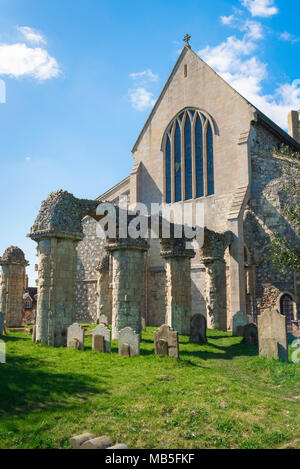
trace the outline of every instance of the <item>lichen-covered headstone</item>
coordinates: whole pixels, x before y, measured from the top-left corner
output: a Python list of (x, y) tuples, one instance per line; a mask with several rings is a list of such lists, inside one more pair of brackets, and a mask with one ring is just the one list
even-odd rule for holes
[(0, 313), (0, 336), (3, 335), (3, 313)]
[(93, 330), (92, 335), (92, 346), (93, 350), (97, 350), (101, 351), (97, 346), (97, 344), (100, 345), (100, 339), (97, 339), (97, 336), (101, 336), (104, 337), (104, 348), (103, 352), (108, 353), (112, 352), (111, 351), (111, 332), (109, 328), (106, 324), (100, 324)]
[(77, 323), (75, 323), (68, 327), (67, 332), (67, 347), (70, 348), (74, 348), (80, 350), (84, 350), (84, 334), (85, 332), (83, 328)]
[(119, 349), (119, 353), (120, 355), (133, 357), (136, 356), (140, 354), (140, 336), (130, 327), (124, 327), (119, 333), (118, 341)]
[(206, 336), (207, 323), (206, 318), (201, 314), (196, 314), (191, 317), (190, 337), (190, 342), (198, 342), (203, 344), (207, 343), (207, 334)]
[(232, 317), (232, 335), (235, 336), (243, 336), (243, 332), (244, 326), (246, 326), (249, 322), (247, 314), (241, 311), (236, 312)]
[(169, 357), (178, 358), (179, 356), (179, 351), (178, 332), (169, 326), (165, 324), (158, 329), (154, 332), (154, 342), (155, 352), (157, 355), (164, 354), (166, 350), (166, 345), (162, 343), (167, 342), (167, 354)]
[(167, 340), (163, 339), (161, 339), (157, 341), (156, 346), (156, 353), (157, 355), (161, 355), (168, 356), (168, 351), (169, 349)]
[(130, 353), (130, 346), (126, 343), (121, 343), (123, 344), (119, 344), (119, 355), (122, 356), (126, 356), (130, 357), (131, 356)]
[(261, 316), (258, 316), (258, 333), (259, 355), (268, 358), (282, 359), (288, 361), (287, 335), (286, 316), (282, 315), (277, 310), (266, 309)]
[(243, 331), (243, 338), (242, 343), (250, 345), (258, 345), (258, 332), (256, 324), (252, 323), (251, 323), (244, 326)]

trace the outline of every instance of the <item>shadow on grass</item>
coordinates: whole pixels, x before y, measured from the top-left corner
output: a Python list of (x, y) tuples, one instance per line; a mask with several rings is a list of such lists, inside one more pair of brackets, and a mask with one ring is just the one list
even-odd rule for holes
[(58, 373), (54, 371), (50, 372), (41, 369), (48, 365), (43, 360), (23, 357), (10, 357), (6, 364), (0, 365), (0, 416), (31, 413), (34, 411), (49, 410), (77, 406), (79, 401), (86, 401), (91, 394), (99, 393), (110, 394), (103, 387), (99, 379), (91, 381), (91, 377), (75, 372)]
[(0, 336), (0, 338), (6, 342), (12, 342), (23, 341), (27, 339), (28, 340), (32, 340), (30, 335), (25, 337), (23, 336), (18, 337), (9, 335), (3, 335), (5, 336)]
[(213, 341), (209, 339), (208, 346), (212, 346), (221, 352), (216, 352), (202, 348), (207, 346), (198, 345), (202, 349), (189, 351), (190, 350), (180, 350), (180, 356), (184, 357), (185, 356), (190, 358), (195, 356), (204, 360), (213, 359), (226, 360), (230, 360), (238, 356), (254, 356), (258, 355), (258, 348), (255, 346), (246, 345), (242, 344), (234, 344), (227, 346), (222, 347), (211, 342)]

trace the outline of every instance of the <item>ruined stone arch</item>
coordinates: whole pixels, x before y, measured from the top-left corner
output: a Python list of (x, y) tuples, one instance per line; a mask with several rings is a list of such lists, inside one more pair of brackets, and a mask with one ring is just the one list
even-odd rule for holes
[(296, 320), (297, 318), (297, 303), (296, 303), (294, 294), (288, 291), (283, 291), (278, 297), (277, 301), (276, 306), (278, 310), (281, 314), (286, 316), (287, 320), (287, 325), (290, 330), (292, 326), (292, 321)]

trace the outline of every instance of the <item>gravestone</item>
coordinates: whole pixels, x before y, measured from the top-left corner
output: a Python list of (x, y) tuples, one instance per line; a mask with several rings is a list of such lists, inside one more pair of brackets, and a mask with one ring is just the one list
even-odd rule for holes
[(282, 359), (288, 362), (287, 333), (286, 316), (282, 315), (277, 310), (266, 309), (261, 316), (258, 316), (258, 333), (259, 355), (268, 358)]
[(242, 343), (250, 345), (258, 345), (258, 332), (256, 324), (252, 323), (251, 323), (244, 326), (243, 331), (243, 338)]
[(0, 336), (3, 335), (3, 313), (0, 313)]
[(127, 343), (123, 343), (119, 345), (119, 355), (122, 356), (126, 356), (130, 357), (131, 356), (130, 353), (130, 347)]
[(111, 332), (108, 326), (107, 325), (102, 323), (95, 328), (92, 333), (92, 346), (93, 350), (96, 350), (103, 351), (96, 347), (99, 347), (101, 343), (101, 339), (97, 339), (97, 337), (102, 336), (104, 339), (104, 347), (103, 352), (108, 353), (112, 352), (111, 351)]
[(156, 345), (156, 353), (159, 355), (163, 355), (168, 356), (168, 344), (167, 340), (163, 339), (159, 339)]
[(190, 334), (190, 342), (198, 342), (202, 344), (208, 343), (207, 342), (207, 334), (206, 336), (207, 323), (206, 318), (201, 314), (194, 314), (191, 319)]
[(105, 341), (104, 336), (100, 335), (94, 335), (93, 338), (93, 349), (94, 351), (98, 351), (102, 353), (105, 353)]
[(108, 322), (108, 318), (106, 314), (102, 313), (101, 313), (98, 320), (97, 319), (97, 324), (106, 324), (107, 326)]
[(168, 355), (169, 357), (178, 358), (179, 356), (179, 350), (178, 333), (172, 328), (165, 324), (158, 329), (154, 332), (154, 337), (155, 355)]
[(82, 346), (81, 348), (81, 344), (79, 340), (79, 339), (72, 337), (74, 338), (71, 338), (68, 342), (68, 348), (72, 348), (78, 350), (83, 350)]
[(119, 354), (122, 356), (128, 356), (132, 357), (136, 356), (140, 354), (140, 336), (130, 327), (126, 327), (119, 331), (118, 343), (119, 347)]
[(232, 317), (232, 335), (235, 336), (242, 336), (244, 327), (249, 323), (247, 314), (241, 311), (236, 312)]
[(77, 323), (75, 323), (68, 327), (67, 332), (67, 347), (70, 348), (74, 348), (80, 350), (84, 350), (84, 336), (85, 330)]

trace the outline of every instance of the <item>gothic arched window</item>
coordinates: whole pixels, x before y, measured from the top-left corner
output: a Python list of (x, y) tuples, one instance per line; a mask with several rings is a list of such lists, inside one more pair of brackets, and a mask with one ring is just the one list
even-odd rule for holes
[(164, 137), (164, 168), (165, 202), (168, 203), (191, 199), (214, 194), (214, 165), (213, 142), (213, 129), (211, 119), (198, 110), (194, 109), (186, 109), (174, 118), (168, 127)]
[(281, 314), (286, 316), (287, 318), (287, 324), (289, 325), (294, 318), (294, 303), (293, 298), (288, 294), (286, 293), (281, 296), (280, 301), (280, 312)]
[(165, 155), (166, 164), (166, 203), (170, 203), (171, 201), (171, 148), (170, 139), (171, 138), (167, 137), (166, 148), (166, 152), (165, 150), (166, 156)]

